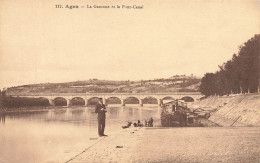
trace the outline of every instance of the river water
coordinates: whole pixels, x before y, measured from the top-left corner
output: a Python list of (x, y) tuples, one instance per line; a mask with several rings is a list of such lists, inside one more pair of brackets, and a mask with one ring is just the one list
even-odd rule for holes
[[(51, 109), (46, 111), (40, 112), (16, 114), (13, 114), (2, 116), (0, 120), (0, 163), (5, 162), (24, 162), (28, 163), (33, 162), (64, 162), (68, 160), (73, 156), (77, 155), (93, 143), (93, 142), (98, 140), (97, 125), (97, 116), (94, 112), (94, 107), (70, 107), (68, 108)], [(121, 126), (126, 125), (128, 121), (134, 122), (148, 120), (151, 116), (154, 120), (154, 126), (160, 125), (160, 107), (156, 105), (146, 105), (142, 107), (136, 105), (132, 105), (121, 107), (115, 105), (107, 107), (107, 114), (105, 134), (109, 134), (123, 130)]]

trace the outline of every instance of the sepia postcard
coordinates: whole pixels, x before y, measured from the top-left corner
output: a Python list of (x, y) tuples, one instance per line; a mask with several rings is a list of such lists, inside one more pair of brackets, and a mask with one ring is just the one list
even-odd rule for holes
[(0, 163), (77, 163), (100, 162), (185, 162), (226, 162), (230, 163), (245, 162), (260, 162), (260, 11), (260, 0), (88, 0), (0, 0)]

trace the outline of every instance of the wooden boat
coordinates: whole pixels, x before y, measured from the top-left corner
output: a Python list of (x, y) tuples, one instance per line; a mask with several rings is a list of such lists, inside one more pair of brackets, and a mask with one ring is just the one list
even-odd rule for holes
[(188, 122), (191, 123), (193, 122), (191, 118), (190, 116), (189, 118), (190, 112), (190, 111), (187, 107), (186, 103), (178, 100), (173, 100), (173, 101), (166, 103), (161, 106), (162, 110), (161, 111), (161, 125), (164, 127), (186, 127)]

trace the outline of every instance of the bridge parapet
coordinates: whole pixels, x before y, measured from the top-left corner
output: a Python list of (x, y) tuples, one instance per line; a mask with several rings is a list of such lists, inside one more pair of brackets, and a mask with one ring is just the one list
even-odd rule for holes
[(143, 95), (143, 96), (152, 95), (158, 95), (156, 96), (165, 95), (201, 95), (201, 93), (199, 92), (175, 92), (157, 93), (43, 93), (39, 92), (41, 93), (14, 93), (16, 94), (9, 93), (6, 95), (15, 96), (96, 96), (94, 95), (102, 96), (113, 95), (117, 96), (128, 95), (134, 95), (138, 96)]

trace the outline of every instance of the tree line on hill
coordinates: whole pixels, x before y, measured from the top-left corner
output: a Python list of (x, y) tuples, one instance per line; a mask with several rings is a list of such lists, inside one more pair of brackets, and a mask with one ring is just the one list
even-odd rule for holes
[(246, 42), (241, 46), (239, 48), (238, 54), (233, 55), (232, 59), (223, 64), (224, 65), (219, 66), (220, 70), (214, 73), (206, 73), (201, 81), (200, 89), (199, 87), (200, 92), (206, 96), (215, 95), (226, 95), (234, 93), (249, 93), (247, 92), (253, 93), (258, 91), (260, 84), (260, 34), (257, 34)]

